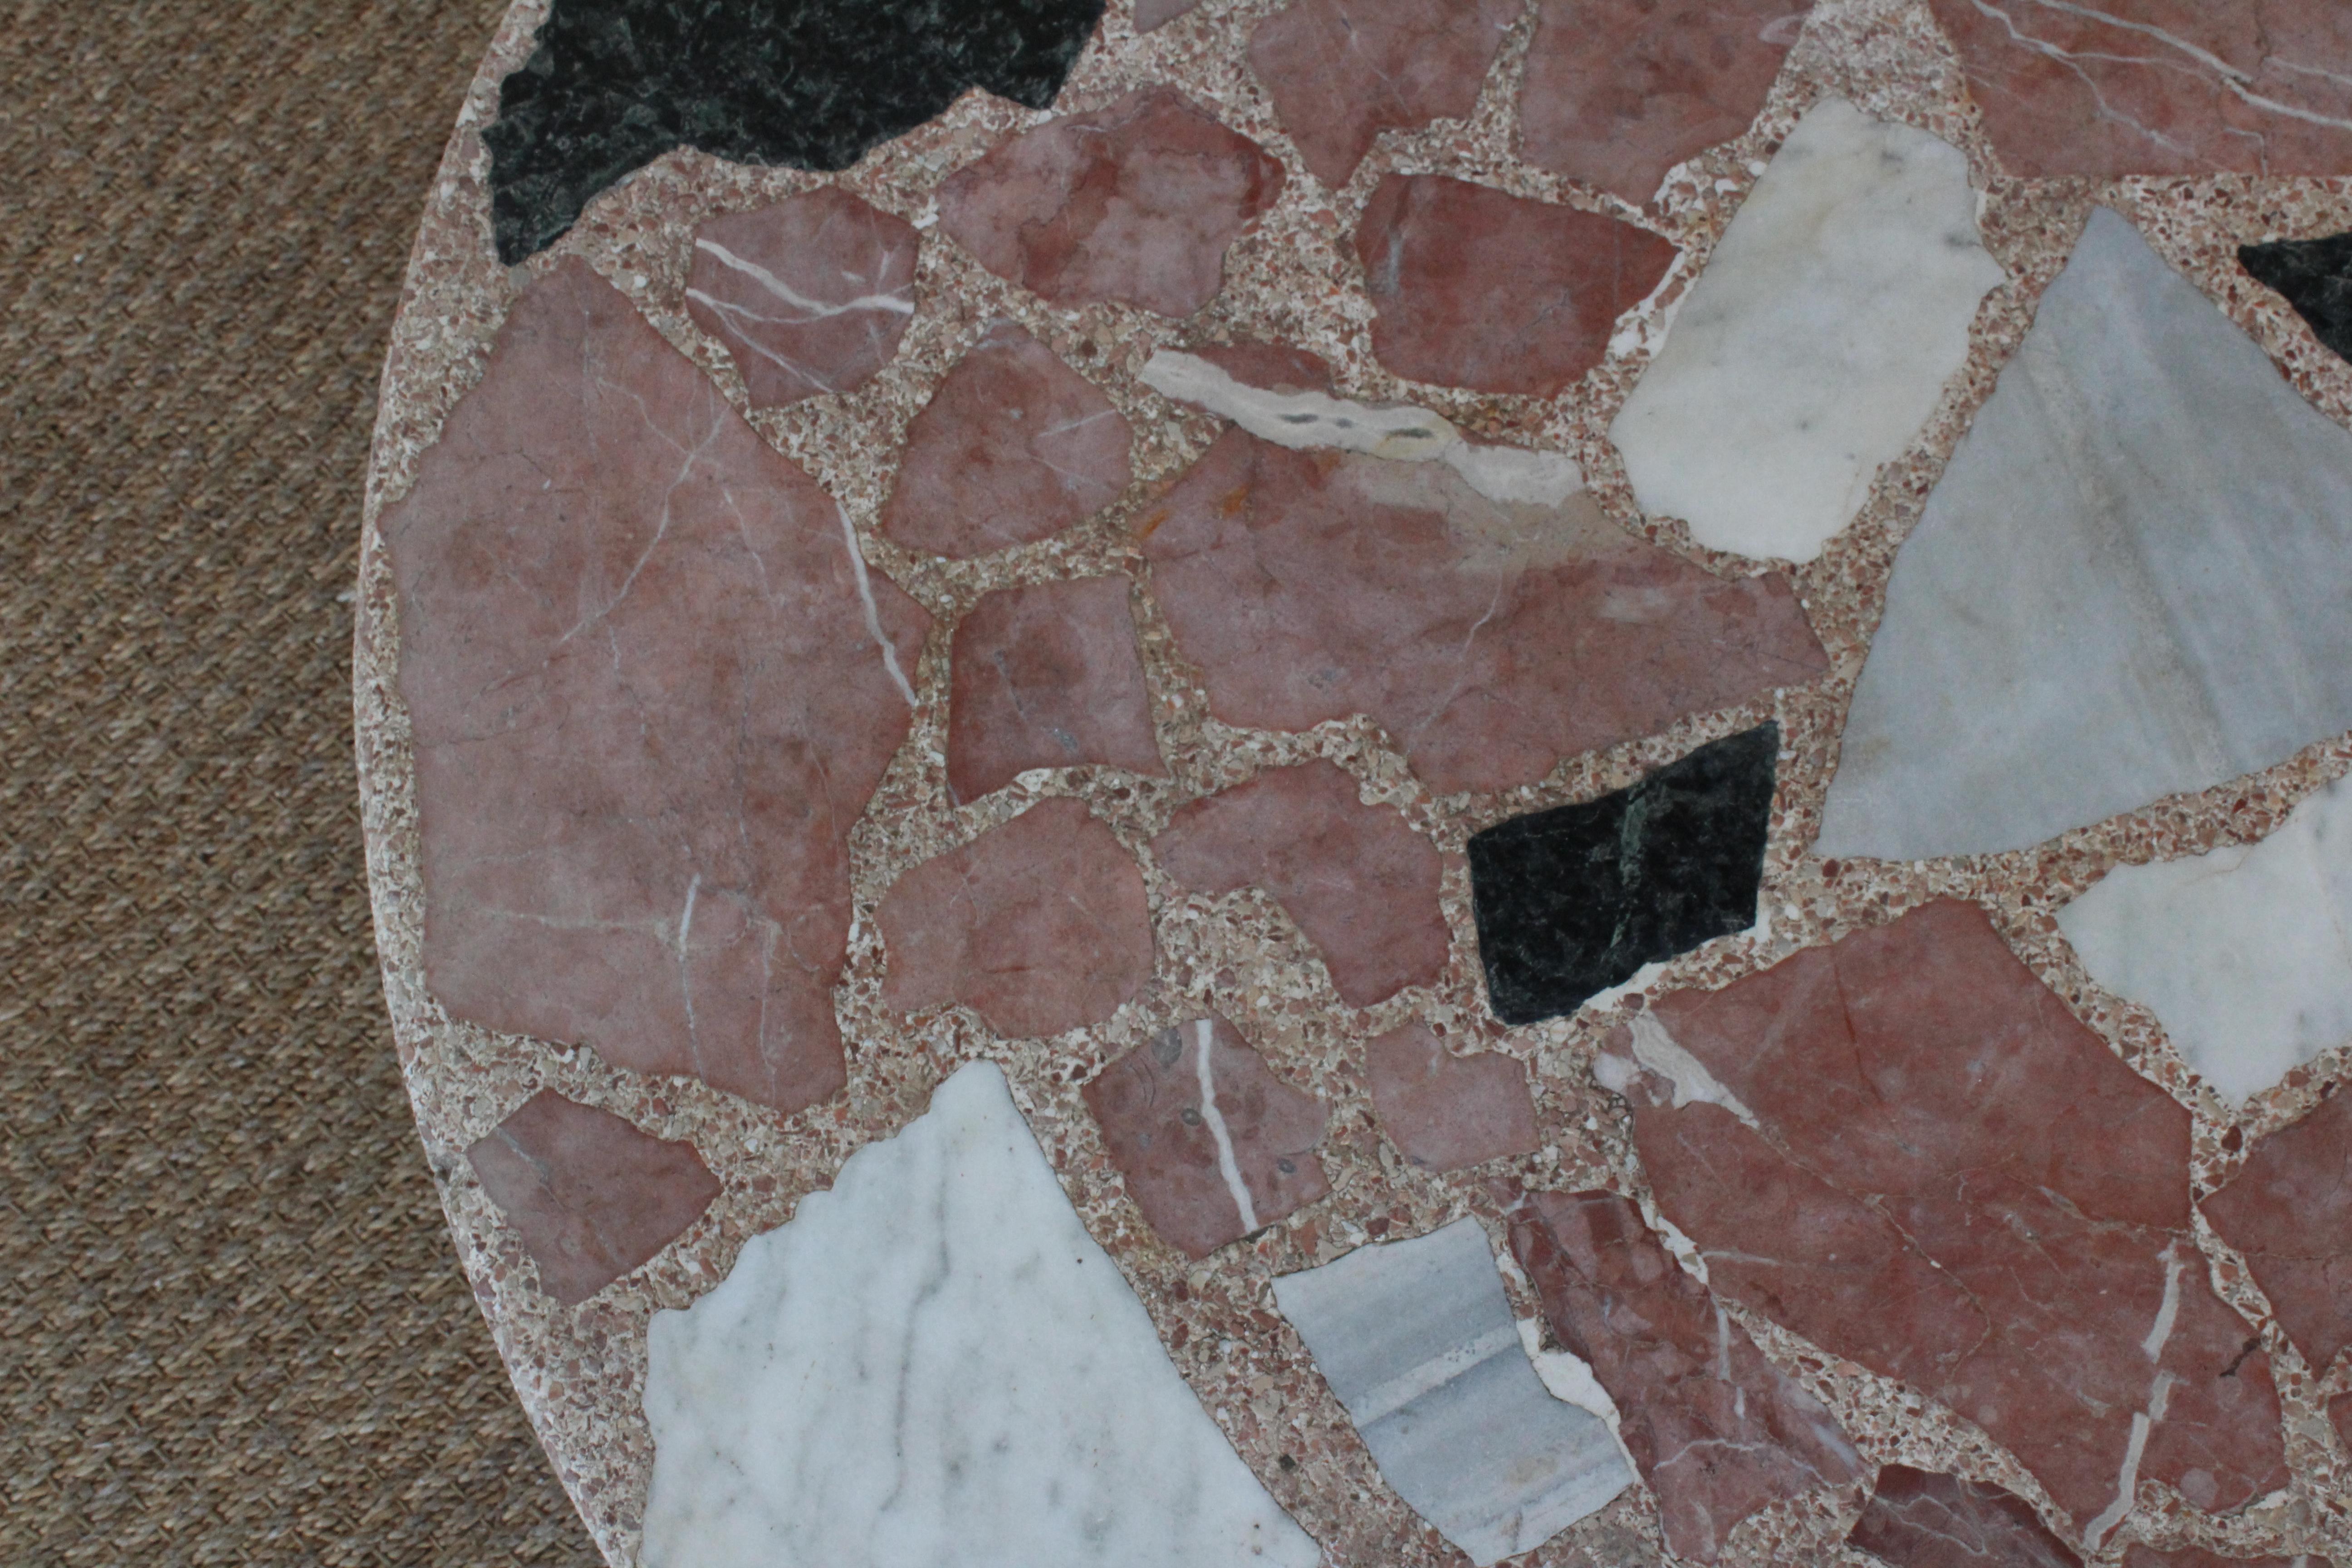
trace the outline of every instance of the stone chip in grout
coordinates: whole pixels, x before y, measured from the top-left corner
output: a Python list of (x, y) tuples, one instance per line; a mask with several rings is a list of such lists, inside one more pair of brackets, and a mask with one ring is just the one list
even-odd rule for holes
[(957, 802), (967, 804), (1006, 785), (1026, 770), (1098, 764), (1163, 776), (1167, 773), (1151, 725), (1149, 692), (1137, 647), (1127, 578), (1116, 575), (1025, 584), (984, 595), (959, 621), (951, 643), (947, 779)]
[(1846, 1539), (1894, 1568), (1981, 1568), (1989, 1563), (2009, 1568), (2083, 1568), (2080, 1555), (2046, 1525), (2024, 1500), (1997, 1486), (1894, 1463), (1880, 1469), (1873, 1493)]
[(1517, 1058), (1495, 1050), (1463, 1056), (1451, 1053), (1424, 1023), (1412, 1022), (1389, 1030), (1368, 1042), (1369, 1089), (1382, 1129), (1410, 1164), (1439, 1172), (1459, 1170), (1492, 1160), (1534, 1152), (1544, 1144), (1524, 1066)]
[(2238, 1172), (2199, 1205), (2218, 1235), (2240, 1252), (2272, 1308), (2279, 1327), (2316, 1374), (2323, 1374), (2352, 1342), (2352, 1095), (2333, 1093), (2296, 1121), (2256, 1141)]

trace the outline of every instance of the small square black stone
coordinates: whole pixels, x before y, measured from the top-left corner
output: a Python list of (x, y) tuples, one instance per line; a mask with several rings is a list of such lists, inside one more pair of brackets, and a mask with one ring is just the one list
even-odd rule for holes
[(2321, 342), (2339, 355), (2352, 361), (2352, 232), (2308, 240), (2284, 240), (2242, 246), (2238, 252), (2242, 266), (2254, 279), (2284, 296), (2309, 325)]
[(1506, 1024), (1522, 1025), (1572, 1012), (1592, 994), (1628, 979), (1642, 967), (1748, 927), (1754, 921), (1776, 778), (1780, 730), (1769, 723), (1706, 745), (1611, 795), (1510, 819), (1475, 835), (1467, 841), (1475, 917), (1492, 1012)]

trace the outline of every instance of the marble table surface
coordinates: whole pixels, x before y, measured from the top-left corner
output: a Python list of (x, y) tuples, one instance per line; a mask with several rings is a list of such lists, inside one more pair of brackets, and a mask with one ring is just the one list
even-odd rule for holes
[(553, 1466), (614, 1568), (1406, 1568), (2352, 1563), (2352, 9), (2328, 0), (514, 0), (467, 99), (422, 218), (382, 388), (358, 589), (358, 773), (393, 1034), (460, 1260)]

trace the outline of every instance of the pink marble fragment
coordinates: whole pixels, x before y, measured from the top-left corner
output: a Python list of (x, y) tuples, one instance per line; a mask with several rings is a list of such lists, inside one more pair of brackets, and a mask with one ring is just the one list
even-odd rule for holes
[(835, 186), (823, 186), (766, 207), (714, 218), (698, 227), (685, 300), (691, 319), (728, 348), (754, 406), (774, 406), (821, 395), (848, 392), (864, 384), (893, 358), (913, 313), (919, 235), (912, 226)]
[(1105, 395), (1017, 324), (1001, 321), (958, 363), (912, 422), (880, 526), (885, 536), (908, 548), (961, 559), (1045, 538), (1084, 520), (1116, 500), (1130, 481), (1130, 427)]
[(1821, 676), (1827, 661), (1783, 576), (1726, 581), (1612, 527), (1581, 491), (1558, 508), (1489, 501), (1445, 465), (1282, 448), (1230, 428), (1140, 522), (1154, 590), (1185, 656), (1203, 669), (1213, 713), (1232, 724), (1296, 731), (1358, 712), (1370, 713), (1406, 751), (1418, 775), (1439, 792), (1498, 790), (1540, 780), (1564, 757), (1661, 730), (1683, 714), (1717, 709)]
[(1310, 391), (1329, 394), (1333, 389), (1331, 366), (1318, 355), (1294, 346), (1255, 340), (1246, 340), (1231, 344), (1197, 347), (1184, 351), (1222, 369), (1238, 383), (1277, 393), (1289, 394)]
[(1874, 1495), (1848, 1535), (1848, 1541), (1895, 1568), (2079, 1568), (2083, 1559), (2042, 1522), (2030, 1504), (2002, 1488), (1951, 1475), (1890, 1464), (1880, 1470)]
[(1108, 1152), (1153, 1231), (1195, 1259), (1255, 1232), (1328, 1194), (1328, 1184), (1313, 1149), (1321, 1140), (1328, 1114), (1321, 1100), (1278, 1078), (1226, 1019), (1213, 1016), (1171, 1026), (1111, 1064), (1083, 1089), (1083, 1097), (1103, 1132)]
[(1601, 362), (1618, 317), (1654, 290), (1677, 255), (1676, 247), (1655, 234), (1602, 215), (1535, 201), (1446, 176), (1390, 174), (1376, 187), (1360, 217), (1353, 243), (1377, 313), (1371, 331), (1374, 355), (1391, 372), (1414, 380), (1492, 393), (1552, 396)]
[(941, 226), (989, 269), (1058, 305), (1118, 301), (1169, 317), (1188, 317), (1221, 289), (1225, 250), (1272, 205), (1285, 179), (1281, 163), (1172, 88), (1142, 88), (1092, 113), (1064, 117), (1009, 138), (941, 185), (939, 196)]
[(1639, 204), (1651, 200), (1669, 170), (1704, 150), (1746, 132), (1759, 112), (1812, 0), (1543, 0), (1523, 76), (1518, 103), (1521, 155), (1533, 163)]
[(1133, 28), (1139, 36), (1157, 29), (1197, 8), (1202, 0), (1137, 0), (1134, 9)]
[(2302, 1554), (2293, 1557), (2269, 1555), (2251, 1558), (2229, 1557), (2193, 1546), (2161, 1549), (2135, 1542), (2125, 1548), (2120, 1568), (2327, 1568), (2324, 1559)]
[(1843, 1484), (1862, 1473), (1856, 1450), (1832, 1413), (1769, 1360), (1646, 1227), (1633, 1203), (1605, 1191), (1526, 1194), (1503, 1182), (1494, 1188), (1504, 1206), (1513, 1254), (1538, 1294), (1547, 1322), (1561, 1345), (1586, 1361), (1619, 1411), (1619, 1436), (1658, 1501), (1665, 1543), (1681, 1559), (1715, 1562), (1734, 1525), (1759, 1510), (1817, 1487)]
[(1045, 1037), (1105, 1020), (1140, 991), (1153, 973), (1154, 944), (1143, 878), (1132, 858), (1081, 800), (1056, 796), (904, 874), (883, 899), (877, 914), (889, 958), (881, 996), (886, 1006), (909, 1014), (951, 1002), (969, 1005), (1004, 1038)]
[(1524, 9), (1524, 0), (1297, 0), (1254, 28), (1247, 58), (1309, 171), (1334, 191), (1345, 185), (1381, 130), (1416, 130), (1438, 119), (1469, 116), (1511, 21)]
[(2278, 176), (2352, 174), (2352, 8), (2332, 0), (1930, 0), (1932, 12), (1958, 47), (1971, 92), (2007, 173), (2022, 177), (2167, 175), (2242, 173)]
[(1363, 804), (1356, 779), (1327, 761), (1269, 771), (1243, 784), (1181, 807), (1151, 847), (1155, 858), (1179, 883), (1218, 897), (1255, 884), (1272, 895), (1322, 952), (1338, 993), (1350, 1006), (1370, 1006), (1409, 985), (1433, 984), (1443, 974), (1451, 942), (1438, 900), (1443, 868), (1437, 849), (1392, 806)]
[(458, 402), (407, 496), (382, 520), (400, 595), (399, 688), (413, 723), (425, 914), (424, 962), (429, 986), (452, 1015), (499, 1030), (589, 1045), (610, 1062), (636, 1071), (698, 1075), (713, 1087), (790, 1111), (831, 1094), (845, 1079), (830, 991), (844, 960), (851, 897), (845, 841), (911, 721), (903, 672), (915, 668), (929, 617), (884, 576), (861, 570), (835, 501), (742, 422), (710, 383), (582, 260), (561, 260), (515, 302), (480, 382)]
[(1665, 1067), (1687, 1057), (1712, 1078), (1705, 1086), (1636, 1067), (1622, 1029), (1596, 1068), (1630, 1098), (1639, 1151), (1661, 1210), (1705, 1252), (1715, 1288), (1822, 1346), (1938, 1398), (2017, 1455), (2078, 1525), (2101, 1537), (2122, 1510), (2117, 1482), (2127, 1451), (2138, 1450), (2137, 1477), (2175, 1487), (2198, 1508), (2226, 1512), (2284, 1483), (2279, 1408), (2269, 1364), (2250, 1325), (2215, 1297), (2189, 1233), (2189, 1112), (2125, 1065), (2015, 958), (1978, 906), (1946, 899), (1714, 991), (1670, 995), (1639, 1021), (1633, 1047)]
[(564, 1305), (576, 1305), (650, 1259), (699, 1217), (721, 1188), (689, 1142), (658, 1140), (614, 1114), (572, 1101), (551, 1090), (541, 1090), (466, 1152), (478, 1178), (538, 1266), (541, 1288)]
[(2257, 1142), (2237, 1175), (2200, 1205), (2217, 1233), (2240, 1251), (2275, 1313), (2280, 1326), (2315, 1372), (2325, 1371), (2352, 1341), (2352, 1095), (2332, 1095), (2301, 1119)]
[(1459, 1170), (1491, 1160), (1534, 1152), (1543, 1144), (1524, 1068), (1515, 1058), (1496, 1052), (1455, 1057), (1424, 1024), (1410, 1023), (1374, 1037), (1368, 1045), (1370, 1094), (1381, 1126), (1409, 1163), (1441, 1172)]
[(1150, 721), (1150, 700), (1129, 602), (1129, 584), (1124, 577), (1110, 576), (1007, 588), (984, 595), (957, 626), (952, 643), (947, 777), (957, 802), (968, 803), (1007, 784), (1024, 770), (1097, 763), (1150, 774), (1166, 774)]

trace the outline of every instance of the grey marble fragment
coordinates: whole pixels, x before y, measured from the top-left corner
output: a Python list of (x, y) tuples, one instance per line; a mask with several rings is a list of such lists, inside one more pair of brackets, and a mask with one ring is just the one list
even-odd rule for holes
[(1364, 1247), (1329, 1264), (1276, 1279), (1276, 1299), (1358, 1428), (1383, 1477), (1403, 1500), (1481, 1568), (1534, 1547), (1612, 1500), (1633, 1479), (1622, 1451), (1601, 1417), (1549, 1394), (1529, 1360), (1503, 1291), (1485, 1234), (1475, 1220), (1463, 1219), (1417, 1239)]
[(2352, 721), (2352, 436), (2304, 401), (2258, 346), (2154, 252), (2125, 218), (2100, 207), (1897, 556), (1885, 616), (1860, 680), (1815, 852), (1906, 859), (2014, 849), (2151, 802), (2272, 765)]

